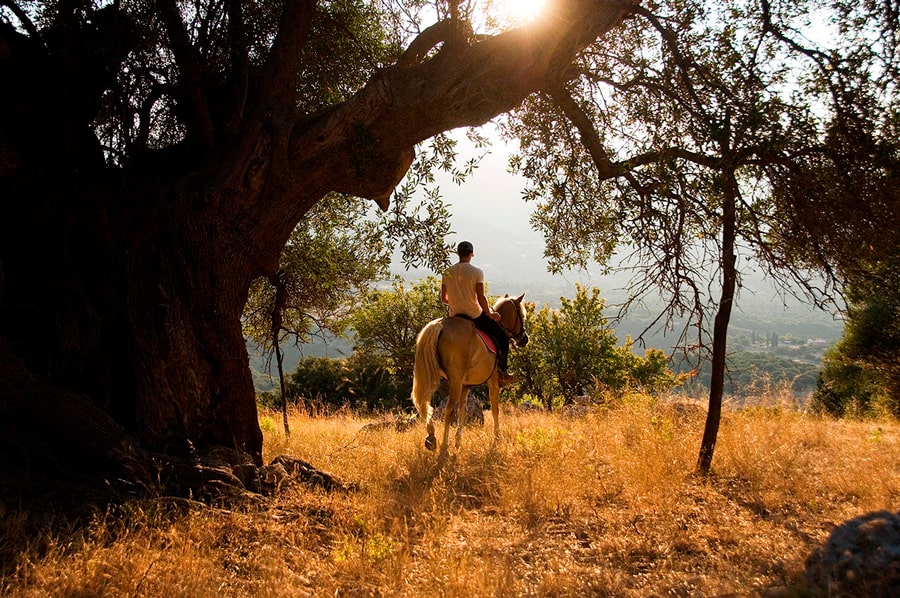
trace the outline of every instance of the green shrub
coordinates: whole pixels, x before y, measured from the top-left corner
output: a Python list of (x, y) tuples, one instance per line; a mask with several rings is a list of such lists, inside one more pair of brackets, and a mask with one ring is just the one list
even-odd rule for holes
[(617, 346), (618, 340), (603, 313), (605, 303), (597, 289), (588, 290), (578, 284), (575, 299), (561, 298), (561, 308), (553, 311), (548, 305), (536, 312), (530, 304), (528, 322), (529, 344), (511, 352), (511, 365), (518, 377), (514, 390), (521, 395), (529, 395), (537, 399), (549, 411), (560, 399), (563, 404), (571, 403), (579, 395), (599, 396), (608, 391), (621, 391), (629, 387), (640, 387), (653, 394), (672, 389), (684, 380), (669, 369), (667, 356), (660, 350), (650, 349), (641, 357), (633, 353), (630, 339), (622, 346)]

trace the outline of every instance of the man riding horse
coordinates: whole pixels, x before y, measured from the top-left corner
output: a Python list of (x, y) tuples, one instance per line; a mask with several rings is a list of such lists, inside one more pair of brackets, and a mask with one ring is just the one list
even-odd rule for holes
[[(469, 263), (474, 253), (472, 243), (462, 242), (458, 246), (459, 263), (450, 268), (443, 278), (441, 299), (450, 306), (451, 317), (437, 318), (425, 325), (416, 337), (416, 351), (411, 398), (426, 426), (425, 447), (431, 451), (437, 447), (431, 400), (443, 377), (448, 381), (448, 400), (443, 419), (444, 427), (439, 462), (444, 463), (448, 455), (448, 438), (452, 421), (462, 424), (464, 420), (467, 389), (486, 383), (489, 393), (495, 440), (500, 439), (499, 418), (499, 393), (501, 385), (509, 383), (511, 377), (506, 371), (510, 338), (519, 348), (527, 344), (528, 336), (525, 326), (527, 311), (523, 303), (524, 293), (515, 298), (505, 294), (491, 307), (484, 296), (484, 276), (482, 271)], [(458, 425), (456, 435), (456, 447), (460, 446), (463, 425)], [(488, 343), (488, 334), (493, 337), (494, 343)], [(483, 337), (479, 328), (489, 333)]]
[(476, 327), (491, 337), (497, 347), (497, 365), (499, 377), (499, 383), (501, 387), (511, 382), (513, 378), (508, 372), (509, 337), (499, 322), (502, 318), (489, 304), (484, 293), (484, 272), (470, 263), (474, 253), (473, 245), (468, 241), (461, 241), (457, 247), (458, 263), (454, 264), (443, 276), (441, 290), (441, 301), (449, 306), (450, 316), (457, 316), (472, 320)]

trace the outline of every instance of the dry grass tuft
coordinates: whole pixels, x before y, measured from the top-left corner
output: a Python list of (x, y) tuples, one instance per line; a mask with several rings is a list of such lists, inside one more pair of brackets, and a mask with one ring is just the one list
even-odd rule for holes
[(27, 534), (17, 514), (0, 505), (4, 551), (17, 557), (1, 569), (0, 594), (12, 596), (425, 596), (540, 596), (755, 595), (776, 587), (785, 595), (803, 595), (800, 581), (805, 559), (835, 525), (854, 516), (879, 509), (900, 511), (900, 426), (896, 421), (838, 422), (797, 413), (777, 397), (765, 397), (752, 407), (724, 413), (711, 477), (698, 479), (693, 473), (705, 415), (695, 407), (632, 396), (614, 408), (575, 418), (506, 409), (501, 415), (502, 441), (492, 443), (489, 413), (484, 429), (465, 429), (462, 446), (441, 470), (423, 446), (424, 430), (358, 432), (368, 421), (348, 415), (319, 420), (293, 413), (289, 438), (282, 433), (279, 414), (262, 414), (267, 459), (290, 453), (361, 487), (357, 493), (330, 494), (301, 487), (286, 488), (263, 509), (228, 510), (175, 499), (135, 502), (103, 515), (85, 529), (37, 538)]

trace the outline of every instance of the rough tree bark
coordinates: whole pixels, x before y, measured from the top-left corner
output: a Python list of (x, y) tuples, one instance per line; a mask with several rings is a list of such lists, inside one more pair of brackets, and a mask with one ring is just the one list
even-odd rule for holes
[[(3, 457), (19, 461), (30, 451), (29, 430), (47, 410), (67, 414), (67, 421), (45, 420), (70, 429), (66, 446), (47, 449), (49, 456), (76, 469), (86, 461), (121, 463), (122, 446), (185, 457), (220, 445), (248, 453), (257, 465), (262, 464), (262, 440), (240, 319), (252, 279), (276, 273), (280, 251), (297, 222), (329, 190), (374, 199), (383, 207), (413, 161), (415, 144), (445, 130), (480, 124), (512, 108), (556, 78), (584, 47), (616, 25), (635, 3), (591, 0), (558, 0), (544, 21), (475, 43), (447, 44), (431, 56), (420, 47), (377, 75), (349, 100), (321, 114), (298, 114), (295, 107), (296, 66), (314, 17), (315, 1), (286, 2), (278, 34), (264, 63), (244, 79), (247, 87), (227, 98), (231, 119), (214, 119), (216, 96), (204, 90), (196, 56), (173, 1), (158, 3), (183, 86), (184, 139), (172, 147), (143, 152), (118, 170), (108, 167), (91, 125), (101, 95), (128, 49), (127, 20), (113, 5), (104, 9), (107, 25), (82, 36), (74, 25), (53, 44), (3, 26), (0, 30), (0, 199), (0, 347), (14, 366), (0, 368), (0, 410), (10, 416), (4, 424)], [(229, 2), (229, 17), (240, 18), (240, 3)], [(129, 475), (111, 466), (102, 467), (109, 475)], [(108, 431), (85, 442), (98, 428)], [(249, 71), (246, 59), (234, 63)]]

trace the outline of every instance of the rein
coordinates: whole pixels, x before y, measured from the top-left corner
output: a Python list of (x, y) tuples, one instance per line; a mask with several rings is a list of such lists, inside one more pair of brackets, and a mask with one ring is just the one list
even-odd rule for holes
[(512, 339), (517, 345), (520, 345), (523, 338), (527, 338), (527, 334), (525, 330), (524, 323), (522, 318), (520, 305), (513, 301), (510, 302), (515, 306), (516, 322), (513, 329), (517, 328), (519, 329), (518, 333), (514, 333), (513, 330), (506, 328), (501, 321), (500, 325), (506, 333), (508, 337)]

